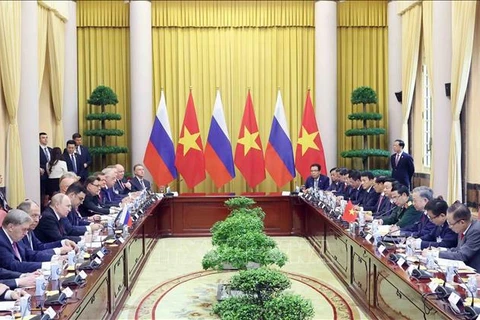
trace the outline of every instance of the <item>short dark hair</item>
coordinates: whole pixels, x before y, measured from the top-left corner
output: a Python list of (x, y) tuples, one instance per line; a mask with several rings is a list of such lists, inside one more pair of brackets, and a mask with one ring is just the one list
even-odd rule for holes
[(46, 135), (48, 134), (44, 132), (40, 132), (39, 135), (39, 139), (42, 135)]
[(375, 182), (378, 183), (382, 183), (382, 185), (385, 181), (386, 183), (386, 178), (388, 177), (382, 176), (378, 176), (375, 178)]
[[(313, 167), (317, 167), (319, 172), (320, 170), (321, 172), (321, 165), (317, 163), (313, 163), (312, 165), (311, 163), (310, 169)], [(135, 168), (134, 169), (135, 171)]]
[(329, 172), (332, 173), (334, 171), (336, 171), (337, 167), (332, 167), (334, 168), (331, 168)]
[(368, 177), (369, 181), (370, 180), (374, 179), (374, 176), (372, 172), (368, 171), (365, 171), (361, 173), (360, 176), (363, 177)]
[(391, 182), (393, 186), (394, 183), (398, 183), (397, 180), (391, 177), (385, 177), (385, 182)]
[(442, 214), (446, 214), (448, 209), (448, 205), (446, 201), (445, 202), (441, 196), (438, 197), (431, 200), (427, 202), (424, 209), (431, 212), (436, 218)]
[(81, 192), (86, 193), (84, 186), (77, 182), (72, 184), (67, 188), (65, 195), (66, 194), (74, 193), (75, 195), (81, 193)]
[(74, 140), (67, 140), (66, 145), (66, 146), (74, 144), (72, 145), (75, 145), (76, 144)]
[(395, 142), (398, 142), (398, 145), (403, 149), (405, 147), (405, 143), (404, 141), (400, 139), (396, 139)]
[(408, 187), (401, 184), (398, 184), (398, 187), (391, 190), (393, 191), (397, 191), (399, 195), (407, 194), (405, 195), (409, 196), (410, 194), (410, 192)]
[(96, 181), (100, 181), (100, 179), (98, 177), (94, 176), (90, 176), (86, 179), (85, 184), (85, 186), (88, 186), (88, 184), (93, 184), (95, 180)]
[(463, 220), (470, 221), (472, 216), (471, 213), (470, 209), (462, 203), (458, 201), (454, 203), (448, 208), (447, 213), (452, 213), (455, 220)]
[(80, 133), (74, 133), (72, 136), (72, 140), (76, 140), (74, 139), (81, 138), (82, 137)]
[[(136, 164), (133, 166), (133, 171), (135, 171), (137, 167), (142, 166), (140, 167), (144, 167), (144, 165), (142, 164), (138, 164), (140, 163)], [(319, 172), (321, 170), (320, 166), (319, 168)]]
[(348, 174), (348, 169), (343, 167), (338, 169), (337, 168), (337, 172), (341, 175), (344, 176)]
[(355, 170), (353, 170), (349, 173), (349, 177), (353, 179), (355, 181), (360, 180), (360, 172)]

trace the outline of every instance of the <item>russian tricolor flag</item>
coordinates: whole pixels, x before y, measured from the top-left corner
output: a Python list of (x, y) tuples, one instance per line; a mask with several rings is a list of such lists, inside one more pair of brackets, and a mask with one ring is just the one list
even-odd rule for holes
[(123, 209), (122, 210), (119, 220), (122, 224), (122, 225), (126, 225), (129, 227), (131, 227), (133, 223), (133, 220), (131, 216), (130, 211), (131, 207), (129, 205), (125, 205)]
[(289, 136), (286, 118), (280, 90), (278, 92), (273, 121), (268, 143), (266, 148), (265, 163), (266, 168), (269, 173), (278, 187), (282, 187), (288, 182), (292, 180), (295, 176), (295, 170), (293, 152), (291, 140)]
[(205, 158), (206, 171), (207, 171), (218, 189), (235, 177), (235, 173), (232, 150), (227, 128), (220, 93), (218, 89), (217, 91), (211, 122), (204, 154)]
[(163, 90), (161, 91), (161, 97), (154, 122), (150, 137), (146, 150), (144, 158), (144, 163), (151, 174), (153, 179), (159, 187), (166, 185), (172, 181), (177, 177), (177, 171), (175, 167), (175, 153), (171, 131), (166, 104)]

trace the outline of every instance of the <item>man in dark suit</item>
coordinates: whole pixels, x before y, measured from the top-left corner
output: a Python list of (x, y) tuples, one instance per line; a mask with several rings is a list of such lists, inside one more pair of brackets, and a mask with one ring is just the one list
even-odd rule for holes
[(132, 187), (131, 191), (133, 192), (137, 191), (141, 191), (145, 189), (150, 190), (151, 186), (150, 182), (148, 180), (144, 179), (145, 171), (143, 165), (139, 164), (135, 164), (133, 168), (134, 173), (135, 177), (130, 180)]
[[(471, 212), (468, 207), (459, 202), (456, 202), (447, 209), (447, 222), (451, 230), (458, 234), (458, 242), (457, 246), (446, 251), (441, 251), (433, 250), (434, 256), (445, 259), (460, 260), (469, 266), (477, 270), (477, 273), (480, 269), (480, 221), (473, 219)], [(429, 253), (427, 248), (421, 253), (425, 256)]]
[(69, 251), (79, 249), (73, 241), (67, 239), (45, 243), (41, 242), (35, 235), (34, 231), (38, 224), (41, 217), (41, 213), (40, 208), (34, 201), (30, 200), (26, 200), (17, 206), (17, 209), (21, 210), (27, 213), (32, 219), (32, 223), (27, 234), (22, 240), (25, 246), (35, 251), (43, 251), (47, 255), (52, 256), (53, 254), (60, 255), (67, 254)]
[(100, 201), (99, 196), (101, 185), (100, 178), (93, 176), (89, 176), (85, 183), (87, 192), (84, 199), (83, 203), (79, 206), (78, 210), (83, 217), (89, 217), (95, 214), (106, 215), (110, 213), (109, 208), (101, 205)]
[(78, 207), (82, 204), (85, 198), (85, 193), (87, 192), (83, 186), (78, 183), (74, 183), (67, 189), (66, 194), (69, 198), (71, 202), (72, 207), (66, 219), (65, 218), (59, 219), (65, 231), (68, 236), (80, 236), (85, 234), (86, 231), (91, 232), (99, 230), (103, 228), (101, 224), (95, 223), (87, 218), (82, 218), (77, 211)]
[(392, 177), (402, 184), (406, 186), (411, 190), (411, 181), (415, 171), (413, 157), (404, 151), (405, 144), (403, 140), (397, 139), (393, 145), (394, 154), (391, 155), (390, 163), (392, 170)]
[(101, 171), (105, 174), (105, 187), (101, 189), (100, 194), (101, 202), (104, 207), (118, 207), (120, 203), (125, 198), (126, 194), (119, 194), (114, 192), (114, 186), (116, 182), (117, 178), (116, 168), (109, 167)]
[(81, 237), (72, 236), (68, 236), (60, 221), (61, 218), (66, 218), (71, 208), (71, 202), (68, 196), (58, 193), (52, 197), (50, 205), (42, 213), (42, 217), (38, 225), (34, 231), (38, 239), (43, 242), (51, 242), (65, 239), (69, 239), (75, 242), (79, 242)]
[(415, 209), (412, 199), (410, 197), (410, 193), (407, 187), (403, 185), (398, 184), (396, 188), (392, 192), (392, 198), (394, 199), (396, 206), (395, 208), (389, 216), (378, 219), (378, 223), (385, 225), (393, 225), (390, 229), (391, 232), (416, 224), (420, 220), (424, 213)]
[(72, 140), (68, 140), (66, 144), (66, 148), (63, 155), (65, 162), (66, 162), (68, 171), (73, 172), (79, 176), (79, 174), (83, 169), (84, 165), (82, 161), (82, 158), (77, 156), (75, 142)]
[(117, 172), (116, 180), (115, 184), (113, 188), (114, 192), (117, 194), (125, 195), (131, 192), (132, 187), (130, 182), (125, 178), (125, 171), (124, 167), (120, 164), (116, 164), (116, 174)]
[(12, 209), (8, 213), (3, 222), (0, 231), (0, 267), (23, 273), (29, 272), (33, 272), (41, 268), (42, 261), (50, 261), (51, 255), (48, 257), (40, 252), (32, 250), (23, 244), (22, 240), (28, 232), (32, 221), (29, 215), (24, 211), (16, 209)]
[(83, 184), (84, 183), (88, 176), (88, 169), (92, 164), (92, 159), (90, 154), (88, 148), (83, 145), (82, 142), (82, 136), (78, 133), (74, 133), (72, 136), (72, 140), (75, 142), (77, 158), (81, 164), (82, 164), (80, 168), (78, 168), (78, 175), (80, 176), (80, 180)]
[(325, 190), (329, 187), (330, 181), (330, 179), (326, 176), (321, 174), (321, 165), (317, 163), (315, 163), (311, 165), (310, 170), (311, 175), (306, 179), (304, 187), (305, 189), (309, 189), (311, 188), (315, 190)]
[(373, 187), (375, 183), (374, 177), (372, 173), (368, 171), (360, 173), (361, 179), (363, 192), (361, 192), (361, 196), (357, 199), (355, 208), (357, 211), (360, 205), (364, 211), (375, 211), (377, 202), (380, 195)]
[(44, 132), (39, 132), (39, 149), (40, 169), (40, 173), (41, 201), (42, 204), (46, 195), (46, 191), (48, 179), (48, 174), (46, 168), (48, 162), (50, 161), (51, 157), (52, 148), (48, 147), (48, 135)]

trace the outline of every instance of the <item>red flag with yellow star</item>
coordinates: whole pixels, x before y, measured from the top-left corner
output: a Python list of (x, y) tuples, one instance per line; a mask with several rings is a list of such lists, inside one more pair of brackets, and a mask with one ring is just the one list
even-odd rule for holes
[(235, 151), (235, 164), (244, 177), (248, 185), (253, 188), (265, 179), (265, 163), (263, 155), (263, 151), (257, 123), (253, 107), (252, 99), (249, 90), (241, 125)]
[(349, 200), (347, 204), (343, 213), (342, 219), (345, 221), (350, 223), (355, 221), (357, 217), (356, 211), (352, 208), (354, 207), (351, 201)]
[(310, 95), (310, 91), (308, 91), (305, 106), (302, 123), (297, 144), (295, 158), (295, 165), (297, 170), (305, 180), (310, 174), (310, 166), (315, 163), (320, 164), (322, 174), (326, 175), (327, 171), (323, 146), (317, 124), (314, 110)]
[(182, 176), (188, 188), (192, 188), (202, 181), (206, 179), (205, 166), (205, 162), (202, 143), (193, 98), (191, 92), (190, 92), (187, 104), (185, 115), (177, 146), (175, 165), (178, 171)]

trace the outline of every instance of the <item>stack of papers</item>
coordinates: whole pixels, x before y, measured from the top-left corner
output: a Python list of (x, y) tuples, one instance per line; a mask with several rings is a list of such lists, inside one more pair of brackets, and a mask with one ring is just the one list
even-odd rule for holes
[(15, 309), (15, 301), (1, 301), (0, 304), (0, 311), (10, 311), (14, 309)]

